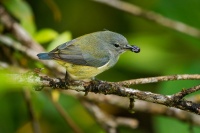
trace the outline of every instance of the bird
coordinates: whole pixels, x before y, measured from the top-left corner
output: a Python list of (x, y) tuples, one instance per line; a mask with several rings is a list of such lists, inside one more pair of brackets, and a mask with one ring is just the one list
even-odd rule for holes
[(117, 62), (121, 54), (127, 51), (131, 51), (137, 53), (141, 52), (139, 47), (134, 45), (132, 46), (128, 43), (127, 39), (122, 35), (118, 33), (106, 30), (107, 31), (99, 31), (87, 34), (76, 38), (70, 41), (64, 43), (58, 46), (50, 52), (37, 54), (38, 58), (42, 60), (54, 60), (66, 68), (66, 73), (65, 80), (68, 81), (74, 81), (78, 80), (85, 81), (90, 81), (94, 79), (96, 75), (97, 75), (109, 69), (114, 66)]

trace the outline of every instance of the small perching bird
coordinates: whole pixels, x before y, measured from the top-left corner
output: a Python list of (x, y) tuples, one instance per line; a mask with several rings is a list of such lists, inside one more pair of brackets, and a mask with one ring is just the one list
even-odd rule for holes
[(110, 68), (116, 64), (120, 55), (121, 54), (128, 50), (136, 53), (140, 52), (140, 48), (136, 46), (130, 46), (126, 38), (120, 34), (114, 32), (108, 31), (101, 31), (88, 34), (87, 34), (60, 45), (53, 50), (47, 53), (41, 53), (37, 55), (41, 60), (55, 60), (60, 64), (66, 68), (66, 74), (67, 80), (80, 80), (89, 81), (95, 77), (95, 76), (104, 71)]

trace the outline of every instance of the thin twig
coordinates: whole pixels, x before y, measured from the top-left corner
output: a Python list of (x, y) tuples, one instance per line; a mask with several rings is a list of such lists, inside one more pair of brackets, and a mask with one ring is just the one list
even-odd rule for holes
[(29, 90), (26, 88), (23, 90), (26, 103), (30, 119), (32, 124), (33, 132), (36, 133), (41, 133), (40, 127), (38, 122), (35, 116), (35, 115), (32, 104), (31, 99), (30, 90)]
[(160, 14), (156, 13), (152, 11), (148, 11), (141, 8), (133, 4), (130, 4), (126, 2), (118, 0), (93, 0), (113, 7), (131, 14), (135, 16), (139, 16), (140, 17), (154, 22), (169, 28), (180, 32), (194, 37), (200, 38), (200, 30), (194, 27), (188, 25), (181, 22), (170, 19), (165, 17)]
[(192, 87), (188, 89), (183, 89), (182, 91), (175, 94), (174, 95), (173, 97), (176, 98), (181, 99), (187, 95), (188, 95), (195, 92), (200, 90), (200, 85), (198, 85), (193, 87)]
[(200, 80), (200, 74), (181, 74), (183, 75), (179, 74), (181, 75), (176, 75), (160, 76), (156, 77), (142, 78), (129, 80), (117, 82), (118, 84), (127, 86), (131, 85), (142, 84), (155, 83), (165, 81), (181, 80)]
[(81, 130), (71, 118), (67, 112), (65, 110), (57, 101), (53, 100), (54, 99), (50, 96), (51, 95), (46, 93), (48, 97), (57, 110), (64, 119), (69, 125), (74, 132), (77, 133), (82, 133), (82, 131)]

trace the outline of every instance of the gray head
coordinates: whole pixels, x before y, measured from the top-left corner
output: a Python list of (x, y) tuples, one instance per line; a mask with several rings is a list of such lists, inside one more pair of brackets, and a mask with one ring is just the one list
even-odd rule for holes
[(109, 47), (113, 47), (111, 48), (118, 53), (119, 54), (120, 54), (128, 50), (132, 51), (133, 52), (138, 53), (140, 52), (140, 48), (136, 46), (131, 46), (128, 42), (126, 38), (120, 34), (114, 32), (108, 31), (103, 31), (101, 35), (109, 45)]

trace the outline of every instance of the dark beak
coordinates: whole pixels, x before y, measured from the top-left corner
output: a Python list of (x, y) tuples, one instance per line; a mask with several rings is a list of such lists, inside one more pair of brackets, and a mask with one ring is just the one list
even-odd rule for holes
[(140, 48), (134, 45), (133, 46), (129, 45), (127, 45), (126, 44), (125, 49), (129, 49), (130, 50), (133, 52), (138, 53), (140, 52)]

